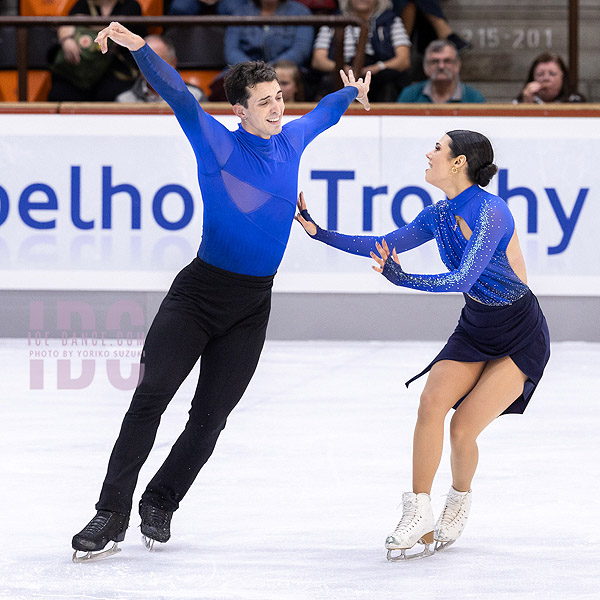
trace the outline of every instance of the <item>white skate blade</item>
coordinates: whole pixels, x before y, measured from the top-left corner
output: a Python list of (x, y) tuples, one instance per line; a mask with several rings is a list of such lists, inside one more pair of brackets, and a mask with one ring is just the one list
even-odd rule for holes
[[(423, 551), (410, 554), (406, 554), (407, 550), (411, 550), (413, 548), (408, 548), (388, 549), (387, 556), (387, 560), (391, 562), (412, 560), (424, 558), (434, 555), (435, 549), (433, 552), (430, 548), (430, 543), (425, 542), (422, 537), (418, 543), (423, 546)], [(400, 555), (394, 555), (391, 553), (400, 550)]]
[(453, 544), (456, 540), (452, 540), (447, 542), (441, 541), (436, 541), (435, 543), (434, 552), (439, 552), (443, 551)]
[(155, 540), (144, 535), (142, 535), (142, 541), (146, 549), (150, 552), (154, 550), (154, 548)]
[(121, 548), (118, 547), (118, 543), (115, 542), (111, 548), (97, 552), (92, 551), (88, 551), (83, 554), (78, 556), (79, 551), (75, 550), (73, 554), (72, 561), (75, 563), (81, 563), (94, 562), (105, 559), (121, 551)]

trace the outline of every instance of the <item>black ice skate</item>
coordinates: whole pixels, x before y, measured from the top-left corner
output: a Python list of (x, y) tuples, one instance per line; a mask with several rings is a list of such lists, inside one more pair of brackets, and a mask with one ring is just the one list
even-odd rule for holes
[(173, 512), (164, 510), (144, 502), (140, 500), (139, 509), (141, 524), (142, 540), (145, 546), (149, 551), (153, 550), (155, 541), (162, 543), (167, 542), (170, 538), (170, 525)]
[[(124, 540), (126, 530), (128, 526), (129, 516), (104, 510), (100, 510), (92, 520), (77, 534), (72, 538), (72, 546), (75, 551), (73, 555), (73, 562), (77, 563), (91, 561), (106, 558), (120, 551), (117, 543)], [(105, 550), (104, 549), (110, 541), (114, 542), (113, 546)], [(78, 555), (78, 552), (85, 552), (85, 555)]]

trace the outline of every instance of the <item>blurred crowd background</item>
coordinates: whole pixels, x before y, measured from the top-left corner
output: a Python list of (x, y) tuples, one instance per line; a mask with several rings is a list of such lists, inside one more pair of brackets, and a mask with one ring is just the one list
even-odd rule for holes
[[(580, 0), (579, 60), (576, 84), (569, 75), (568, 54), (568, 0), (524, 0), (520, 2), (483, 0), (0, 0), (0, 16), (32, 17), (78, 15), (121, 17), (126, 16), (239, 16), (256, 18), (340, 15), (358, 18), (369, 27), (360, 76), (372, 71), (371, 101), (391, 103), (576, 103), (600, 100), (600, 63), (595, 59), (600, 41), (597, 32), (600, 25), (600, 1)], [(276, 67), (286, 102), (314, 102), (341, 85), (335, 62), (336, 35), (330, 26), (267, 25), (258, 23), (250, 26), (193, 25), (135, 26), (130, 28), (146, 38), (149, 45), (180, 73), (199, 102), (226, 101), (221, 83), (228, 66), (244, 60), (264, 60)], [(28, 29), (28, 101), (120, 102), (161, 102), (139, 73), (130, 53), (113, 45), (107, 55), (102, 55), (93, 41), (96, 28), (67, 25), (58, 27), (38, 26)], [(0, 101), (17, 101), (18, 94), (15, 26), (0, 24)], [(350, 69), (356, 58), (360, 27), (349, 25), (343, 29), (343, 69)]]

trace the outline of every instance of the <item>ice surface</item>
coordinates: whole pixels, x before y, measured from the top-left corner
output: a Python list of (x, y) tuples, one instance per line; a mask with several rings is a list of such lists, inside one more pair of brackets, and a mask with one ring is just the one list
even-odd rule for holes
[[(71, 563), (70, 538), (91, 518), (109, 455), (131, 392), (115, 390), (106, 377), (103, 359), (95, 359), (94, 382), (80, 390), (57, 389), (57, 358), (44, 358), (44, 390), (30, 390), (30, 346), (26, 340), (0, 340), (2, 416), (0, 420), (0, 511), (3, 550), (0, 555), (0, 599), (108, 599), (317, 600), (598, 598), (600, 594), (599, 481), (600, 435), (600, 343), (555, 343), (547, 372), (524, 416), (502, 416), (480, 438), (480, 466), (475, 480), (471, 518), (463, 537), (443, 554), (411, 563), (387, 563), (383, 541), (397, 523), (402, 490), (409, 489), (412, 435), (421, 381), (406, 389), (402, 383), (421, 369), (438, 350), (440, 343), (268, 342), (258, 371), (241, 404), (235, 409), (212, 457), (174, 517), (171, 541), (149, 554), (140, 543), (139, 518), (134, 515), (121, 553), (104, 561), (85, 565)], [(136, 499), (182, 429), (194, 384), (195, 370), (165, 413), (154, 450), (141, 473)], [(432, 495), (435, 512), (440, 510), (450, 482), (447, 447)], [(50, 341), (51, 349), (63, 350), (60, 341)]]

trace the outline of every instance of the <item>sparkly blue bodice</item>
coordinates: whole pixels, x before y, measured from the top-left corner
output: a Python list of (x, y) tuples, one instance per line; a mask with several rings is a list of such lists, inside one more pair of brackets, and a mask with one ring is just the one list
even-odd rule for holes
[[(432, 239), (436, 240), (441, 259), (450, 272), (437, 274), (412, 274), (404, 272), (401, 267), (390, 258), (386, 262), (383, 274), (394, 284), (414, 289), (432, 292), (462, 292), (485, 305), (506, 305), (514, 302), (526, 294), (529, 289), (514, 272), (508, 261), (506, 250), (514, 232), (514, 220), (506, 202), (501, 198), (473, 185), (451, 200), (446, 199), (424, 209), (411, 223), (384, 236), (349, 236), (318, 228), (315, 238), (347, 252), (367, 256), (372, 251), (376, 253), (375, 242), (385, 238), (390, 249), (394, 248), (400, 253), (416, 247)], [(472, 231), (470, 239), (464, 237), (456, 220), (456, 216), (461, 216)]]

